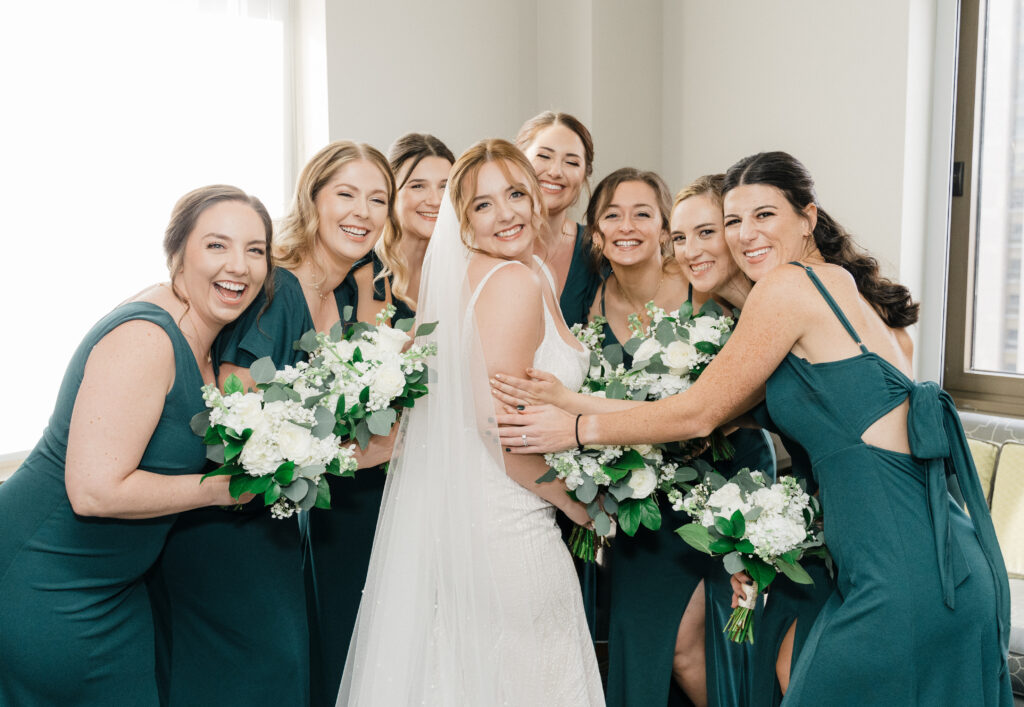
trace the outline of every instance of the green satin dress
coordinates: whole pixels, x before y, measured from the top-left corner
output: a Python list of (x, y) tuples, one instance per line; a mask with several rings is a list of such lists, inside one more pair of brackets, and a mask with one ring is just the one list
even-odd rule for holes
[[(262, 705), (307, 704), (309, 691), (309, 637), (298, 518), (278, 520), (257, 500), (240, 509), (208, 508), (181, 514), (168, 539), (167, 546), (151, 578), (150, 585), (158, 621), (158, 661), (164, 704), (173, 707), (199, 705)], [(299, 282), (291, 272), (279, 267), (274, 272), (274, 295), (269, 306), (262, 292), (242, 316), (223, 331), (214, 344), (214, 364), (231, 363), (245, 368), (262, 356), (270, 356), (278, 368), (297, 363), (305, 354), (291, 345), (314, 325)]]
[[(309, 513), (302, 521), (304, 565), (308, 596), (308, 613), (310, 640), (310, 705), (332, 707), (336, 704), (341, 679), (365, 581), (386, 477), (383, 467), (359, 470), (354, 477), (329, 477), (331, 493), (331, 510)], [(354, 268), (348, 279), (350, 286), (337, 292), (339, 311), (343, 311), (345, 304), (357, 307), (359, 294), (354, 282)], [(396, 305), (396, 320), (415, 315), (407, 306), (399, 301)], [(375, 277), (380, 270), (380, 262), (375, 256), (360, 262), (357, 267), (373, 265)], [(375, 281), (380, 284), (378, 301), (384, 301), (383, 282)]]
[(577, 232), (566, 281), (559, 299), (559, 306), (567, 325), (571, 327), (578, 323), (584, 323), (588, 320), (590, 307), (602, 279), (591, 263), (589, 241), (586, 237), (586, 230), (584, 224), (577, 224)]
[[(720, 559), (712, 558), (681, 541), (674, 531), (691, 520), (684, 512), (662, 505), (662, 528), (656, 532), (641, 528), (633, 538), (619, 533), (610, 547), (609, 671), (606, 695), (608, 706), (648, 707), (691, 704), (672, 677), (673, 658), (680, 620), (696, 587), (704, 579), (705, 603), (705, 656), (709, 706), (742, 707), (748, 704), (751, 685), (753, 652), (750, 645), (729, 642), (722, 633), (732, 612), (730, 578)], [(768, 436), (760, 430), (739, 429), (728, 437), (737, 451), (731, 460), (714, 462), (709, 452), (702, 457), (726, 478), (743, 468), (762, 470), (774, 478), (775, 470), (774, 449)], [(609, 324), (604, 324), (605, 345), (619, 343)], [(604, 315), (604, 291), (601, 287), (601, 310)], [(627, 367), (630, 356), (624, 353)]]
[[(879, 355), (869, 351), (812, 269), (801, 265), (862, 352), (849, 358), (813, 364), (790, 353), (767, 381), (766, 402), (773, 421), (808, 452), (822, 502), (825, 537), (837, 566), (837, 586), (820, 613), (795, 664), (783, 707), (817, 706), (1012, 705), (1007, 656), (1009, 620), (1008, 579), (982, 490), (952, 398), (933, 383), (916, 383)], [(910, 455), (865, 444), (863, 432), (906, 400), (910, 402), (907, 423)], [(947, 489), (947, 476), (955, 476), (970, 516), (961, 509)]]
[(70, 420), (89, 355), (96, 344), (114, 328), (133, 319), (160, 325), (172, 341), (176, 373), (157, 426), (139, 462), (139, 468), (162, 475), (198, 474), (205, 466), (205, 448), (189, 428), (190, 417), (205, 408), (200, 391), (203, 381), (191, 350), (170, 314), (155, 304), (136, 302), (120, 306), (91, 328), (68, 365), (48, 427), (25, 462), (0, 489), (0, 704), (21, 707), (64, 705), (159, 705), (155, 670), (153, 614), (143, 577), (158, 558), (175, 517), (171, 515), (141, 521), (76, 516), (66, 494), (64, 475)]

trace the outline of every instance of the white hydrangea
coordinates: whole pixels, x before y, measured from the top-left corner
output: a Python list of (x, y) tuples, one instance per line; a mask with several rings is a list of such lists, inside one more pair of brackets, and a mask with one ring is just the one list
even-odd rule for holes
[(796, 547), (805, 540), (807, 533), (802, 522), (796, 522), (785, 516), (773, 513), (762, 513), (759, 517), (746, 525), (746, 536), (754, 546), (756, 554), (763, 559), (770, 560)]
[(251, 393), (234, 393), (222, 398), (223, 407), (219, 406), (211, 410), (210, 420), (211, 424), (220, 424), (239, 433), (247, 429), (255, 429), (263, 416), (262, 407), (262, 394), (257, 392)]

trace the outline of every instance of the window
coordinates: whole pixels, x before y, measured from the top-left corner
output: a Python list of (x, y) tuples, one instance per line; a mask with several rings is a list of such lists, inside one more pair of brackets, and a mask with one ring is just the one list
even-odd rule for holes
[(954, 150), (954, 160), (965, 164), (963, 194), (952, 199), (949, 279), (944, 384), (962, 407), (999, 413), (1024, 414), (1024, 348), (1021, 341), (1020, 283), (1022, 274), (1021, 246), (1024, 227), (1024, 98), (1024, 0), (963, 0), (961, 7)]
[(0, 13), (0, 63), (6, 66), (0, 136), (0, 201), (3, 205), (4, 248), (0, 263), (0, 369), (5, 370), (0, 455), (33, 447), (47, 422), (68, 360), (88, 328), (119, 303), (150, 284), (168, 279), (162, 251), (163, 230), (175, 200), (192, 188), (213, 183), (232, 183), (261, 198), (274, 217), (282, 214), (292, 180), (287, 0), (49, 0), (5, 4)]

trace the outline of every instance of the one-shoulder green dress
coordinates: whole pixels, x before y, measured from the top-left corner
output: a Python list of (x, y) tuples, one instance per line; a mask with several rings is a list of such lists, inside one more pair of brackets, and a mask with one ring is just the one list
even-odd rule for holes
[[(206, 508), (180, 514), (150, 582), (158, 620), (158, 652), (162, 694), (166, 705), (296, 705), (308, 703), (309, 645), (300, 535), (297, 517), (278, 521), (257, 499), (239, 510), (228, 508)], [(245, 368), (263, 356), (270, 356), (278, 368), (297, 363), (305, 354), (294, 349), (292, 344), (314, 325), (298, 280), (291, 272), (279, 267), (274, 271), (274, 295), (269, 306), (262, 292), (241, 317), (226, 328), (215, 342), (213, 353), (215, 366), (228, 362)]]
[(41, 439), (23, 464), (0, 489), (0, 704), (21, 707), (64, 705), (159, 705), (155, 671), (153, 615), (143, 576), (158, 558), (175, 516), (171, 515), (140, 521), (76, 516), (72, 509), (65, 488), (65, 464), (71, 417), (88, 358), (94, 346), (115, 327), (136, 319), (160, 325), (172, 342), (175, 364), (174, 384), (165, 399), (160, 419), (138, 465), (143, 470), (166, 475), (197, 474), (205, 465), (205, 449), (189, 427), (190, 418), (205, 407), (200, 392), (203, 382), (192, 351), (171, 316), (156, 304), (137, 302), (118, 307), (91, 328), (74, 354), (67, 368), (50, 421)]
[[(916, 383), (883, 358), (868, 349), (811, 268), (802, 266), (862, 353), (845, 359), (814, 364), (789, 353), (767, 381), (766, 402), (773, 421), (808, 452), (822, 502), (825, 538), (837, 565), (837, 586), (815, 622), (794, 667), (790, 685), (781, 705), (790, 706), (1013, 705), (1007, 662), (1009, 618), (1009, 591), (1006, 571), (974, 464), (952, 399), (934, 383)], [(907, 426), (910, 455), (873, 446), (861, 440), (866, 429), (908, 400)], [(959, 507), (947, 489), (947, 475), (956, 477), (970, 516)]]
[[(336, 703), (349, 645), (365, 583), (386, 477), (383, 467), (359, 470), (354, 477), (329, 477), (332, 509), (308, 514), (301, 524), (303, 535), (304, 569), (307, 583), (310, 636), (310, 696), (313, 707), (333, 707)], [(353, 269), (349, 276), (350, 287), (338, 293), (339, 312), (348, 304), (356, 308), (359, 294), (355, 285)], [(397, 301), (395, 320), (415, 316), (406, 304)], [(375, 255), (359, 263), (356, 267), (373, 266), (375, 278), (381, 266)], [(378, 301), (384, 301), (383, 281), (375, 280), (375, 291), (380, 283)]]
[[(682, 541), (673, 531), (691, 520), (684, 512), (662, 507), (662, 526), (658, 532), (640, 529), (634, 537), (618, 534), (611, 545), (609, 638), (608, 705), (644, 707), (691, 704), (672, 677), (673, 658), (680, 621), (696, 587), (704, 579), (705, 603), (705, 657), (709, 706), (740, 707), (748, 704), (751, 682), (753, 651), (749, 645), (732, 643), (722, 634), (732, 612), (730, 577), (719, 559), (713, 559)], [(733, 459), (715, 462), (708, 451), (701, 457), (727, 478), (743, 468), (761, 470), (773, 478), (775, 473), (774, 449), (768, 436), (760, 430), (739, 429), (728, 437), (736, 450)], [(607, 322), (604, 327), (605, 345), (619, 342)], [(601, 310), (604, 315), (604, 291), (601, 287)]]

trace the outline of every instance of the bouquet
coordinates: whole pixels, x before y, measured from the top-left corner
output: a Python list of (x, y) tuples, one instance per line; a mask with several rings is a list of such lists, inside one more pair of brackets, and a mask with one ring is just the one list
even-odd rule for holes
[(766, 589), (780, 572), (796, 583), (810, 584), (814, 582), (798, 562), (801, 558), (809, 556), (821, 557), (830, 563), (821, 528), (821, 508), (817, 499), (807, 494), (802, 482), (789, 475), (770, 485), (763, 472), (742, 469), (729, 482), (716, 473), (708, 474), (702, 482), (692, 487), (686, 497), (673, 499), (673, 507), (684, 511), (695, 520), (676, 531), (688, 544), (708, 554), (722, 556), (726, 570), (731, 574), (746, 571), (755, 584), (745, 588), (747, 596), (733, 612), (724, 630), (733, 642), (753, 642), (752, 616), (758, 591)]
[[(277, 371), (269, 356), (255, 361), (249, 370), (257, 389), (246, 392), (235, 374), (226, 378), (223, 393), (214, 385), (205, 385), (202, 393), (208, 409), (194, 416), (191, 427), (208, 444), (207, 457), (221, 466), (203, 476), (231, 475), (229, 490), (236, 499), (243, 493), (261, 494), (274, 518), (286, 518), (298, 511), (330, 507), (330, 490), (323, 475), (352, 476), (357, 468), (354, 445), (343, 446), (353, 438), (365, 449), (372, 434), (388, 435), (400, 408), (409, 407), (427, 392), (427, 358), (436, 352), (436, 344), (408, 346), (412, 320), (402, 320), (393, 328), (382, 323), (395, 312), (390, 304), (378, 317), (376, 326), (359, 322), (346, 328), (337, 322), (327, 334), (308, 331), (294, 346), (310, 354), (309, 359)], [(437, 324), (420, 325), (416, 334), (429, 334)], [(351, 318), (351, 308), (347, 307), (344, 317)]]

